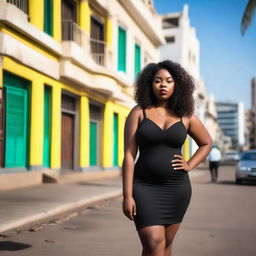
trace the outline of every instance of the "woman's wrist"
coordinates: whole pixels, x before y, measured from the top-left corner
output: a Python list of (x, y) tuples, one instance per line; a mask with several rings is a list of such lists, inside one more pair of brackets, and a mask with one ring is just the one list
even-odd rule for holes
[(193, 169), (188, 160), (187, 162), (188, 168), (188, 172), (192, 170)]
[(125, 199), (130, 198), (133, 196), (130, 194), (126, 195), (123, 195), (124, 200)]

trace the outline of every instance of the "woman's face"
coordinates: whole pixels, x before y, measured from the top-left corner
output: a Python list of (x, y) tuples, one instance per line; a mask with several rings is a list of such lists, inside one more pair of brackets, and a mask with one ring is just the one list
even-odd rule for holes
[(152, 87), (153, 85), (153, 90), (154, 94), (158, 100), (166, 100), (173, 94), (174, 88), (174, 80), (170, 73), (165, 69), (160, 69), (156, 74), (154, 78), (153, 77), (153, 82)]

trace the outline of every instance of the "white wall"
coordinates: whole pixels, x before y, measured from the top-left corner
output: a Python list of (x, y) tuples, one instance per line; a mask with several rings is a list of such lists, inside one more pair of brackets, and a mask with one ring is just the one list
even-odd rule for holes
[(196, 32), (194, 28), (190, 26), (190, 22), (188, 14), (188, 5), (184, 5), (184, 9), (181, 13), (162, 15), (162, 17), (179, 17), (179, 26), (175, 28), (164, 28), (163, 31), (164, 36), (175, 36), (175, 43), (168, 43), (160, 47), (160, 56), (161, 60), (168, 59), (172, 60), (172, 61), (180, 63), (195, 79), (199, 79), (200, 75), (199, 68), (199, 41), (196, 36)]

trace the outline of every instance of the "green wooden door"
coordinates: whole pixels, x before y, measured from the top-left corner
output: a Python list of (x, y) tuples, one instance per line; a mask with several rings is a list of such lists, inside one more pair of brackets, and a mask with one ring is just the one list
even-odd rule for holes
[(119, 27), (118, 30), (118, 71), (122, 71), (126, 72), (126, 32), (123, 28)]
[(135, 44), (135, 56), (134, 60), (135, 60), (134, 66), (135, 78), (136, 78), (138, 73), (140, 72), (141, 68), (141, 50), (139, 45), (137, 44)]
[(44, 0), (44, 32), (45, 32), (51, 36), (53, 35), (53, 0)]
[(13, 167), (27, 167), (28, 161), (27, 162), (28, 156), (28, 90), (24, 85), (24, 81), (19, 79), (15, 77), (10, 76), (4, 73), (4, 87), (6, 87), (6, 102), (5, 115), (6, 119), (5, 126), (5, 154), (4, 167), (8, 168)]
[(1, 86), (0, 91), (0, 167), (4, 167), (4, 134), (5, 130), (4, 125), (5, 102), (5, 88), (2, 88)]
[(43, 166), (49, 168), (50, 166), (50, 155), (51, 137), (51, 89), (49, 86), (45, 86), (44, 93), (44, 130), (43, 149)]
[(97, 164), (97, 122), (93, 121), (90, 121), (90, 166), (96, 166)]
[(118, 116), (115, 112), (114, 114), (113, 123), (113, 166), (118, 166)]

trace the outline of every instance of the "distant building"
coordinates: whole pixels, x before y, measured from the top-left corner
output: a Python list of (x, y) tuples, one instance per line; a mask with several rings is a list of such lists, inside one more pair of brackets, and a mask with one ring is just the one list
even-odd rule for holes
[(239, 149), (244, 146), (245, 142), (245, 129), (244, 110), (244, 106), (242, 102), (236, 103), (221, 102), (217, 102), (216, 104), (217, 110), (217, 120), (223, 131), (226, 136), (231, 137), (233, 149)]
[(251, 108), (256, 108), (256, 77), (254, 77), (253, 79), (252, 77), (251, 84)]
[(249, 115), (248, 119), (249, 125), (248, 123), (249, 129), (249, 140), (250, 148), (256, 148), (256, 77), (253, 77), (251, 81), (251, 107), (249, 111)]
[(217, 121), (217, 111), (214, 96), (212, 95), (211, 94), (208, 98), (206, 110), (205, 117), (203, 121), (209, 132), (212, 138), (213, 144), (219, 147), (223, 153), (226, 151), (229, 146), (227, 141), (225, 140), (223, 132)]
[(251, 137), (250, 139), (252, 128), (252, 121), (251, 116), (252, 118), (252, 113), (251, 109), (249, 109), (245, 111), (245, 143), (244, 150), (247, 150), (251, 148)]
[(249, 140), (250, 148), (256, 148), (256, 108), (251, 108), (250, 111), (250, 126), (249, 124), (250, 129), (249, 136)]

